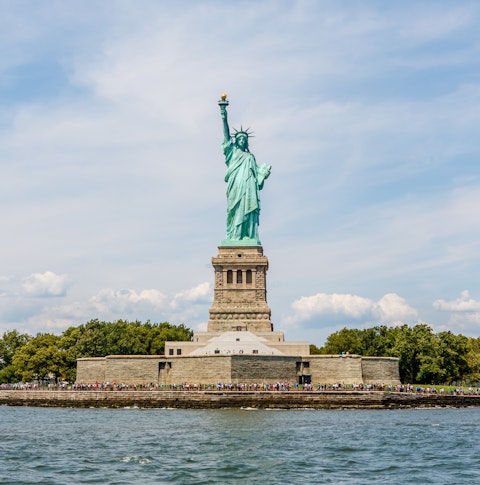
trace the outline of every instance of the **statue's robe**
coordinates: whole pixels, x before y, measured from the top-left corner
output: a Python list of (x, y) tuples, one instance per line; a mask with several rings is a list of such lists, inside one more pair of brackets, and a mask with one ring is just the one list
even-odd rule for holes
[(230, 139), (223, 142), (222, 146), (225, 156), (227, 171), (225, 178), (227, 185), (227, 239), (232, 240), (252, 239), (258, 241), (258, 230), (260, 206), (259, 190), (263, 188), (264, 176), (259, 173), (259, 168), (253, 155), (247, 151), (243, 151), (236, 146), (234, 141)]

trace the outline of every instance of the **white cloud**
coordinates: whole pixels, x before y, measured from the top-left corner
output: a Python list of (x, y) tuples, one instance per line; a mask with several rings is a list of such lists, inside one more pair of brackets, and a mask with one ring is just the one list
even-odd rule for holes
[(24, 279), (22, 286), (23, 291), (27, 296), (36, 297), (52, 297), (65, 296), (67, 291), (68, 284), (66, 275), (58, 275), (51, 271), (47, 271), (44, 273), (34, 273)]
[(378, 317), (383, 322), (390, 322), (405, 321), (410, 322), (418, 317), (417, 311), (408, 304), (405, 299), (394, 293), (390, 293), (383, 296), (374, 306), (372, 314)]
[(475, 336), (478, 336), (478, 331), (480, 323), (480, 301), (473, 298), (468, 290), (463, 290), (459, 297), (453, 300), (436, 299), (433, 303), (433, 308), (441, 312), (449, 313), (449, 319), (447, 324), (442, 326), (442, 330), (452, 330), (456, 332), (460, 332)]
[(451, 331), (455, 333), (462, 333), (462, 334), (478, 338), (480, 325), (480, 311), (468, 311), (464, 312), (460, 311), (455, 311), (449, 315), (449, 318), (446, 324), (438, 325), (434, 325), (434, 328), (438, 331)]
[(171, 305), (173, 309), (185, 303), (194, 303), (199, 302), (203, 303), (211, 301), (212, 296), (212, 290), (210, 282), (205, 282), (198, 285), (193, 288), (185, 290), (176, 294), (173, 299)]
[(302, 319), (310, 319), (316, 315), (325, 314), (340, 314), (355, 318), (359, 318), (372, 310), (374, 303), (372, 300), (354, 295), (344, 294), (328, 294), (321, 293), (307, 297), (302, 297), (292, 303), (292, 307), (296, 312), (297, 316)]
[(120, 319), (160, 321), (169, 321), (173, 323), (185, 323), (194, 329), (198, 321), (207, 315), (211, 292), (209, 283), (203, 283), (195, 287), (182, 291), (173, 296), (169, 296), (156, 289), (146, 289), (142, 290), (103, 288), (95, 295), (87, 300), (81, 300), (63, 305), (47, 306), (37, 310), (35, 315), (29, 316), (28, 320), (30, 326), (34, 327), (38, 324), (54, 329), (63, 329), (69, 326), (75, 326), (94, 318), (109, 321)]
[(408, 304), (405, 299), (394, 293), (390, 293), (385, 295), (377, 302), (370, 299), (354, 295), (346, 294), (330, 294), (320, 293), (315, 295), (307, 297), (302, 297), (292, 303), (292, 307), (295, 313), (287, 318), (287, 323), (296, 323), (311, 320), (317, 317), (322, 317), (331, 315), (336, 316), (342, 316), (359, 320), (369, 319), (389, 323), (397, 322), (401, 320), (411, 320), (417, 317), (417, 311)]
[(90, 300), (94, 308), (101, 314), (119, 314), (122, 312), (133, 313), (137, 307), (149, 307), (153, 310), (160, 310), (164, 308), (168, 305), (166, 296), (158, 290), (152, 289), (148, 289), (137, 292), (132, 289), (125, 289), (117, 290), (110, 288), (104, 288)]
[(450, 319), (450, 324), (451, 324), (459, 328), (459, 329), (466, 330), (472, 333), (473, 335), (478, 336), (478, 325), (480, 325), (480, 312), (472, 312), (470, 313), (466, 313), (461, 315), (457, 314), (452, 315)]
[(208, 311), (212, 298), (211, 283), (205, 282), (170, 295), (153, 288), (140, 290), (128, 289), (103, 288), (91, 297), (63, 299), (61, 304), (49, 298), (31, 298), (35, 296), (60, 296), (64, 294), (66, 278), (48, 271), (43, 274), (33, 274), (23, 279), (22, 292), (16, 291), (17, 287), (13, 285), (5, 292), (0, 292), (0, 327), (6, 327), (34, 333), (46, 328), (52, 331), (60, 331), (70, 326), (75, 326), (95, 318), (107, 321), (122, 319), (146, 321), (168, 321), (172, 323), (184, 323), (193, 328), (206, 328), (205, 318), (208, 318)]
[(473, 299), (470, 295), (469, 290), (463, 290), (460, 297), (454, 300), (448, 301), (441, 299), (434, 301), (433, 306), (436, 309), (441, 311), (462, 312), (472, 312), (476, 311), (480, 312), (480, 301)]

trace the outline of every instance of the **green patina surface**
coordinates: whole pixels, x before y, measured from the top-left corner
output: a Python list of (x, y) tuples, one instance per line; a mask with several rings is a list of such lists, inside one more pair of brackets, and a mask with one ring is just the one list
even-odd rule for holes
[(265, 163), (259, 166), (256, 161), (254, 155), (250, 152), (248, 143), (249, 135), (248, 130), (241, 129), (235, 133), (233, 137), (230, 133), (226, 108), (228, 104), (225, 94), (219, 102), (223, 124), (224, 138), (222, 145), (227, 171), (225, 175), (227, 202), (226, 237), (219, 246), (261, 246), (258, 234), (260, 207), (259, 191), (263, 188), (264, 182), (270, 175), (271, 167)]

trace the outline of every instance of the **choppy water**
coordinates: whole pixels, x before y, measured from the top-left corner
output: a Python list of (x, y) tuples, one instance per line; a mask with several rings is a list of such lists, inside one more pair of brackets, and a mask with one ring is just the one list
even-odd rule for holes
[(392, 484), (480, 484), (480, 408), (458, 409), (376, 410), (317, 410), (305, 411), (125, 409), (75, 409), (16, 407), (0, 408), (0, 484), (9, 484), (312, 484), (328, 483), (343, 484), (385, 483)]

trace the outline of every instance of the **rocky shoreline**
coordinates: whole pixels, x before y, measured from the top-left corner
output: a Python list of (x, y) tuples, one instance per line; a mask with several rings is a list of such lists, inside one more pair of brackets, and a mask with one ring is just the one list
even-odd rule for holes
[(218, 391), (173, 391), (169, 390), (153, 391), (140, 391), (126, 390), (118, 391), (96, 390), (81, 391), (63, 390), (0, 390), (0, 405), (17, 406), (96, 408), (169, 408), (192, 409), (252, 408), (265, 409), (393, 409), (419, 407), (464, 407), (480, 405), (480, 395), (455, 395), (393, 392), (383, 391)]

